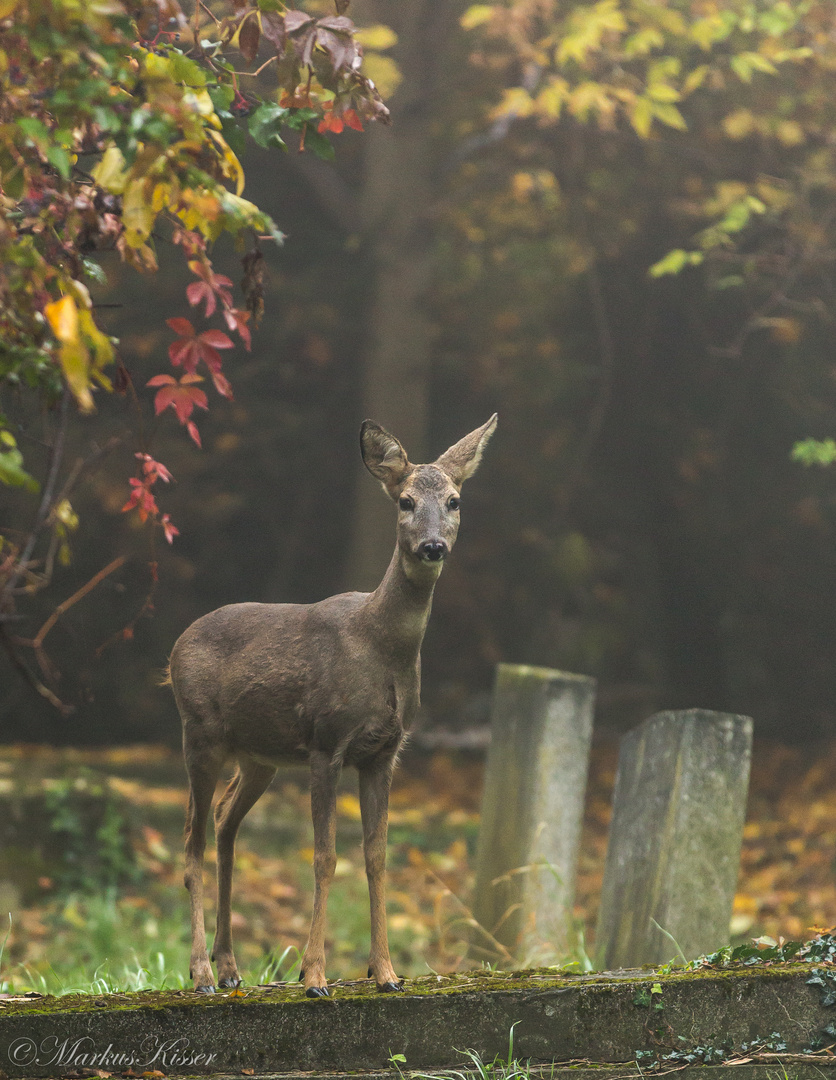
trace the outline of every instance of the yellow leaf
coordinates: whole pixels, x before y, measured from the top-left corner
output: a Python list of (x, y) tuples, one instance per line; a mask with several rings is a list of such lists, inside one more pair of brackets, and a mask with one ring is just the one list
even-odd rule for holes
[(664, 36), (657, 27), (645, 27), (633, 34), (624, 42), (624, 56), (631, 57), (645, 55), (656, 48), (661, 48), (664, 44)]
[(94, 405), (89, 383), (89, 355), (85, 344), (79, 340), (68, 341), (61, 345), (58, 355), (59, 362), (69, 387), (75, 397), (81, 411), (87, 413), (94, 411)]
[(238, 159), (219, 132), (209, 129), (208, 133), (216, 144), (221, 153), (223, 173), (229, 179), (234, 179), (236, 183), (236, 193), (239, 197), (244, 189), (245, 181), (243, 169)]
[(355, 38), (364, 48), (379, 51), (387, 50), (397, 44), (398, 36), (390, 27), (382, 24), (376, 24), (371, 26), (358, 28), (355, 34)]
[(558, 119), (562, 110), (563, 105), (568, 95), (569, 85), (565, 79), (553, 78), (538, 94), (536, 100), (537, 110), (552, 119)]
[(656, 118), (668, 126), (680, 130), (687, 130), (687, 124), (684, 118), (678, 109), (672, 104), (665, 102), (653, 102), (653, 112)]
[(125, 165), (125, 161), (121, 152), (115, 145), (107, 149), (100, 160), (92, 170), (91, 174), (96, 184), (113, 194), (123, 194), (128, 175)]
[(591, 113), (597, 113), (600, 118), (605, 120), (613, 115), (615, 108), (615, 104), (604, 85), (591, 81), (580, 83), (571, 94), (568, 105), (569, 111), (583, 120), (587, 120)]
[(657, 82), (649, 84), (646, 91), (648, 97), (657, 102), (675, 102), (680, 100), (681, 96), (678, 90), (666, 83), (662, 82)]
[(153, 190), (151, 200), (151, 204), (153, 211), (157, 214), (164, 209), (170, 208), (173, 204), (177, 202), (179, 195), (179, 191), (176, 185), (170, 182), (161, 182), (156, 184)]
[(796, 121), (786, 120), (780, 122), (777, 127), (776, 132), (777, 137), (782, 144), (786, 146), (794, 146), (804, 142), (805, 138), (804, 130)]
[(652, 103), (647, 97), (640, 97), (636, 101), (630, 117), (631, 124), (640, 137), (645, 138), (649, 136), (652, 127), (653, 113)]
[(79, 326), (83, 336), (93, 351), (93, 360), (96, 368), (100, 368), (112, 362), (114, 358), (114, 349), (110, 338), (101, 331), (94, 321), (92, 314), (89, 310), (80, 310), (79, 315)]
[(64, 499), (56, 505), (53, 511), (54, 517), (64, 525), (68, 530), (74, 530), (78, 528), (79, 522), (79, 518), (68, 499)]
[(20, 0), (0, 0), (0, 19), (5, 19), (11, 15), (19, 4)]
[(353, 820), (361, 820), (361, 810), (359, 801), (356, 795), (349, 793), (344, 793), (337, 798), (336, 805), (338, 813)]
[(143, 244), (136, 248), (126, 247), (124, 251), (124, 259), (128, 264), (141, 273), (150, 272), (156, 272), (158, 266), (156, 256), (152, 248), (147, 244)]
[(592, 6), (576, 9), (568, 21), (568, 32), (561, 41), (556, 51), (556, 59), (559, 64), (571, 59), (583, 64), (588, 53), (599, 48), (604, 34), (608, 32), (615, 33), (623, 32), (627, 28), (627, 24), (619, 5), (619, 0), (601, 0)]
[(482, 4), (477, 4), (468, 8), (460, 18), (460, 25), (466, 30), (471, 30), (491, 20), (495, 10), (494, 5)]
[(45, 306), (44, 313), (55, 336), (63, 343), (74, 343), (78, 341), (79, 328), (78, 323), (78, 311), (75, 301), (72, 296), (66, 295), (56, 301), (51, 302)]
[(149, 237), (157, 216), (147, 195), (147, 178), (142, 177), (130, 181), (126, 188), (123, 200), (123, 211), (122, 215), (125, 228), (125, 240), (129, 247), (136, 248), (141, 247)]
[(384, 98), (391, 96), (402, 82), (402, 74), (397, 64), (392, 58), (374, 53), (368, 53), (363, 57), (362, 73), (374, 83)]
[(755, 118), (750, 110), (742, 108), (734, 111), (723, 119), (723, 128), (730, 138), (735, 139), (741, 139), (746, 137), (751, 134), (755, 127)]
[(501, 104), (493, 111), (498, 115), (509, 115), (523, 117), (531, 115), (534, 110), (534, 102), (530, 94), (525, 88), (517, 86), (506, 89)]
[(214, 106), (206, 89), (189, 89), (184, 92), (183, 97), (183, 103), (203, 117), (212, 117), (214, 114)]
[(686, 96), (699, 87), (705, 80), (710, 70), (709, 65), (699, 65), (688, 74), (683, 83), (683, 92)]
[(523, 172), (518, 172), (514, 174), (511, 183), (511, 188), (515, 199), (520, 202), (526, 202), (534, 189), (535, 185), (535, 180), (531, 173)]

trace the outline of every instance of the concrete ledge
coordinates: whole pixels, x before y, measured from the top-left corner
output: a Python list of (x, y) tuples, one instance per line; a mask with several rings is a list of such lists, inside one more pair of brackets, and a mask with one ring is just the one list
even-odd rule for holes
[[(717, 1080), (767, 1078), (781, 1080), (820, 1077), (831, 1059), (800, 1056), (807, 1050), (836, 1041), (824, 1031), (836, 1021), (836, 1008), (823, 1005), (821, 988), (807, 984), (812, 965), (797, 963), (659, 975), (650, 970), (566, 976), (547, 971), (459, 975), (409, 980), (406, 994), (380, 995), (366, 982), (334, 984), (331, 999), (305, 999), (299, 986), (255, 987), (208, 997), (184, 991), (0, 1001), (0, 1068), (10, 1077), (54, 1077), (84, 1069), (101, 1069), (117, 1074), (130, 1068), (136, 1073), (156, 1069), (170, 1076), (237, 1075), (247, 1068), (260, 1077), (312, 1072), (334, 1076), (349, 1073), (384, 1073), (391, 1078), (390, 1055), (405, 1056), (404, 1071), (464, 1067), (460, 1051), (473, 1048), (486, 1062), (507, 1055), (509, 1031), (514, 1024), (514, 1055), (537, 1063), (571, 1063), (574, 1078), (637, 1077), (635, 1050), (655, 1050), (659, 1055), (700, 1046), (739, 1052), (744, 1044), (779, 1033), (791, 1058), (754, 1056), (749, 1063), (696, 1069)], [(548, 1068), (544, 1075), (557, 1076), (570, 1070)]]

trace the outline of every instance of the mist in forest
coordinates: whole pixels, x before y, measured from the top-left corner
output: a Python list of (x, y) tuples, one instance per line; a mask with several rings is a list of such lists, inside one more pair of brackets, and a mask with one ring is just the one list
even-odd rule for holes
[[(266, 311), (251, 348), (226, 364), (235, 400), (212, 403), (198, 450), (165, 414), (148, 433), (175, 480), (161, 496), (181, 536), (157, 547), (122, 509), (134, 446), (123, 435), (138, 422), (132, 395), (113, 396), (75, 427), (76, 449), (123, 440), (92, 472), (75, 499), (84, 527), (72, 541), (72, 560), (28, 609), (21, 636), (30, 636), (56, 606), (117, 555), (128, 561), (55, 624), (47, 647), (67, 716), (37, 697), (0, 657), (0, 726), (3, 740), (71, 744), (180, 740), (171, 692), (159, 685), (173, 642), (192, 620), (220, 605), (237, 601), (313, 602), (339, 590), (375, 588), (393, 551), (396, 510), (360, 461), (361, 420), (372, 417), (398, 437), (414, 462), (429, 461), (497, 410), (500, 424), (478, 474), (463, 492), (460, 538), (439, 583), (423, 652), (423, 726), (461, 732), (487, 723), (494, 666), (501, 661), (537, 664), (592, 675), (599, 680), (597, 725), (622, 732), (658, 709), (697, 707), (752, 715), (757, 734), (789, 741), (826, 739), (836, 720), (835, 522), (836, 468), (806, 467), (791, 456), (795, 442), (836, 431), (832, 354), (834, 153), (811, 133), (771, 140), (758, 127), (732, 129), (727, 117), (756, 113), (757, 86), (742, 80), (682, 132), (672, 126), (650, 139), (628, 125), (604, 127), (571, 114), (548, 126), (535, 113), (503, 123), (492, 114), (515, 73), (460, 25), (465, 5), (446, 0), (395, 5), (368, 0), (351, 9), (356, 20), (392, 26), (400, 82), (388, 95), (393, 125), (339, 135), (333, 165), (304, 154), (249, 150), (243, 157), (247, 196), (270, 213), (287, 235), (283, 247), (267, 246)], [(182, 301), (185, 279), (168, 270), (140, 279), (110, 258), (107, 324), (135, 386), (142, 388), (165, 356), (164, 321)], [(691, 250), (708, 221), (748, 198), (761, 200), (743, 246), (656, 276), (648, 272), (671, 252)], [(804, 198), (770, 217), (787, 177), (807, 177)], [(27, 519), (32, 499), (24, 492), (8, 496), (3, 523)], [(218, 271), (240, 280), (240, 263), (231, 245), (214, 256)], [(26, 420), (34, 439), (41, 418)]]

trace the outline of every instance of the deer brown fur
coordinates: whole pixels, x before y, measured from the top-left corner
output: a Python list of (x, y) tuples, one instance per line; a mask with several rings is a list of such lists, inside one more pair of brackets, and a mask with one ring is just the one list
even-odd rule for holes
[(183, 724), (183, 743), (190, 788), (185, 837), (185, 883), (190, 895), (192, 940), (191, 973), (197, 991), (213, 992), (215, 984), (206, 944), (203, 904), (203, 865), (207, 822), (220, 772), (230, 759), (238, 766), (214, 812), (217, 852), (218, 904), (213, 954), (220, 987), (235, 987), (241, 982), (231, 944), (230, 907), (235, 835), (242, 820), (268, 786), (281, 762), (304, 760), (310, 762), (315, 889), (311, 928), (301, 967), (307, 996), (327, 996), (325, 957), (325, 911), (335, 866), (336, 785), (343, 764), (357, 767), (371, 914), (370, 976), (382, 992), (402, 989), (388, 954), (384, 881), (390, 783), (398, 751), (419, 705), (420, 649), (429, 617), (434, 586), (458, 532), (460, 486), (475, 471), (496, 424), (496, 416), (458, 442), (430, 465), (412, 465), (399, 441), (371, 420), (360, 429), (363, 461), (398, 506), (397, 543), (381, 585), (372, 593), (347, 592), (310, 605), (242, 603), (221, 608), (195, 621), (176, 642), (170, 660), (171, 681)]

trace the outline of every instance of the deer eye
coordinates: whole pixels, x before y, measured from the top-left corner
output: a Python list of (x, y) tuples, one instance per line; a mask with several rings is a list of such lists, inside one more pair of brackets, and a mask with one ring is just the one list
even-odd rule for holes
[(460, 498), (457, 496), (451, 496), (448, 500), (447, 505), (450, 510), (453, 511), (459, 510), (460, 506)]
[(414, 510), (414, 502), (412, 498), (408, 496), (403, 496), (399, 498), (399, 508), (404, 511), (410, 511)]

